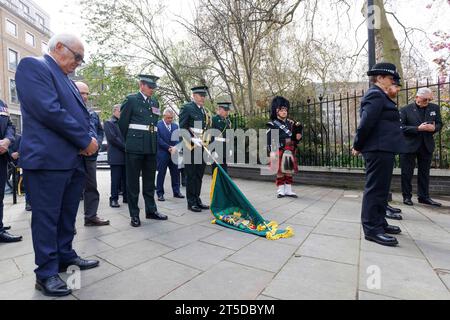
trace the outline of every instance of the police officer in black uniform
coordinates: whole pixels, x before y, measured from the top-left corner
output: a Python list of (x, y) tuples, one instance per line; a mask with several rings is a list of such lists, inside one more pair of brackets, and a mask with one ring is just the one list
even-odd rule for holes
[(145, 202), (146, 219), (167, 220), (168, 217), (158, 212), (155, 200), (155, 188), (157, 141), (157, 123), (161, 114), (158, 101), (152, 97), (154, 91), (157, 87), (156, 81), (160, 78), (154, 76), (146, 75), (139, 75), (140, 81), (140, 92), (136, 94), (128, 96), (122, 105), (120, 117), (118, 124), (125, 142), (126, 156), (126, 170), (128, 202), (132, 227), (141, 227), (141, 222), (139, 216), (140, 208), (139, 210), (138, 203), (140, 191), (139, 182), (142, 172), (143, 188), (143, 194)]
[(415, 102), (401, 109), (401, 113), (402, 127), (406, 142), (406, 148), (405, 153), (401, 155), (402, 181), (402, 191), (405, 204), (412, 206), (412, 180), (417, 159), (418, 175), (418, 199), (419, 203), (439, 207), (443, 205), (430, 199), (429, 190), (430, 172), (435, 145), (434, 135), (440, 131), (443, 125), (439, 106), (430, 102), (432, 101), (433, 97), (432, 91), (428, 88), (422, 88), (418, 90)]
[(366, 240), (372, 241), (385, 246), (398, 246), (398, 240), (390, 234), (400, 234), (402, 229), (388, 224), (385, 217), (395, 158), (395, 154), (401, 153), (404, 142), (401, 129), (400, 115), (395, 102), (391, 100), (387, 94), (388, 89), (394, 84), (394, 78), (397, 73), (396, 66), (390, 63), (378, 63), (368, 73), (373, 84), (361, 101), (361, 120), (355, 137), (353, 155), (362, 153), (366, 164), (366, 183), (362, 207), (362, 222)]
[[(220, 136), (212, 136), (211, 143), (215, 142), (215, 147), (218, 152), (216, 152), (217, 159), (216, 159), (223, 169), (228, 172), (227, 158), (231, 150), (227, 150), (227, 130), (232, 129), (232, 124), (229, 115), (231, 106), (231, 102), (219, 102), (218, 105), (218, 114), (212, 118), (212, 128), (220, 131)], [(212, 166), (213, 172), (217, 166), (214, 162)]]
[(15, 140), (15, 129), (10, 119), (8, 108), (4, 102), (0, 100), (0, 243), (9, 243), (22, 241), (22, 237), (12, 235), (7, 232), (10, 228), (3, 225), (3, 212), (4, 204), (3, 206), (4, 194), (5, 186), (7, 178), (8, 155), (8, 149)]
[(189, 137), (183, 137), (187, 149), (183, 153), (185, 166), (186, 182), (186, 193), (188, 205), (188, 210), (195, 212), (200, 212), (209, 209), (209, 206), (203, 204), (200, 198), (203, 178), (206, 166), (203, 147), (209, 144), (208, 138), (205, 133), (209, 127), (210, 121), (210, 117), (205, 107), (205, 103), (208, 90), (208, 86), (199, 86), (192, 89), (192, 101), (184, 105), (181, 110), (179, 117), (179, 124), (180, 128), (189, 131)]

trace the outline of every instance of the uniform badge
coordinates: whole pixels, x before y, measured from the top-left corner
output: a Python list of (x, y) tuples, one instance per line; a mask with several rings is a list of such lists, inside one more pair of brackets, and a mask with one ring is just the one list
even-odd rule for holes
[(435, 111), (434, 111), (430, 113), (430, 116), (436, 116), (437, 115)]
[(157, 115), (160, 116), (161, 114), (161, 113), (160, 109), (156, 107), (152, 107), (152, 112)]

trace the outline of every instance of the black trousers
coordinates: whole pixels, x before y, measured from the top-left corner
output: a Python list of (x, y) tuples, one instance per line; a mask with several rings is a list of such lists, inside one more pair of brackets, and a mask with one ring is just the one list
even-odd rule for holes
[(126, 170), (125, 165), (112, 165), (110, 166), (111, 174), (111, 195), (110, 200), (118, 201), (119, 199), (119, 193), (122, 188), (123, 185), (124, 187), (123, 193), (125, 202), (127, 200), (126, 183)]
[(185, 164), (186, 184), (186, 193), (187, 201), (189, 206), (196, 206), (202, 203), (200, 197), (202, 185), (202, 182), (206, 166), (206, 165), (202, 157), (201, 161), (198, 153), (195, 157), (195, 153), (199, 151), (194, 151), (195, 149), (191, 153), (191, 162), (200, 164)]
[(3, 231), (4, 226), (3, 223), (3, 216), (4, 204), (3, 204), (5, 188), (7, 177), (7, 167), (8, 163), (6, 157), (7, 156), (0, 156), (0, 232)]
[(402, 191), (404, 199), (412, 199), (412, 180), (414, 175), (414, 171), (416, 167), (416, 161), (417, 159), (418, 175), (418, 198), (423, 199), (427, 199), (430, 197), (429, 194), (430, 172), (432, 161), (432, 153), (430, 153), (423, 143), (421, 147), (417, 153), (409, 154), (403, 154), (400, 156), (401, 162), (401, 167)]
[(374, 236), (385, 233), (384, 229), (388, 224), (385, 218), (393, 171), (394, 166), (395, 156), (393, 153), (383, 152), (370, 152), (362, 154), (366, 163), (366, 182), (362, 206), (362, 223), (365, 235), (370, 236)]
[(154, 198), (155, 194), (156, 159), (156, 154), (134, 154), (126, 153), (126, 171), (128, 203), (130, 215), (132, 217), (139, 217), (140, 210), (138, 204), (140, 192), (140, 177), (142, 172), (143, 188), (143, 195), (145, 203), (145, 210), (146, 214), (151, 214), (157, 212), (157, 206)]
[(85, 219), (92, 219), (96, 217), (99, 205), (100, 195), (97, 186), (97, 161), (85, 160), (86, 172), (86, 179), (84, 191), (84, 209)]

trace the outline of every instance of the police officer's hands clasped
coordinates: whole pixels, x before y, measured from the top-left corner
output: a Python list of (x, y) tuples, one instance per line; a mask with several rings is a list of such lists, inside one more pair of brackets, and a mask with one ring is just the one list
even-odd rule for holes
[(8, 152), (8, 149), (11, 143), (12, 142), (8, 139), (2, 139), (4, 140), (0, 140), (0, 155), (2, 155)]
[(418, 131), (423, 132), (435, 132), (436, 130), (436, 128), (434, 124), (427, 123), (423, 123), (418, 127)]

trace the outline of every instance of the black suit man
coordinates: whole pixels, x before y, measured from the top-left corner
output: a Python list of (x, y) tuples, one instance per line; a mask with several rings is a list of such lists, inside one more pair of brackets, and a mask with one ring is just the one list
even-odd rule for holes
[(104, 122), (104, 130), (108, 145), (108, 162), (110, 166), (111, 176), (111, 187), (110, 206), (114, 208), (119, 208), (120, 206), (118, 202), (121, 185), (125, 186), (123, 193), (123, 202), (127, 203), (126, 181), (125, 158), (125, 143), (119, 128), (118, 123), (120, 116), (120, 111), (121, 105), (115, 105), (113, 108), (113, 114), (110, 120)]
[(400, 228), (388, 225), (385, 217), (395, 158), (395, 154), (400, 153), (403, 142), (402, 138), (400, 116), (396, 105), (387, 94), (388, 89), (395, 83), (394, 78), (397, 74), (395, 65), (388, 63), (378, 63), (368, 74), (375, 85), (371, 87), (361, 101), (361, 119), (354, 142), (353, 152), (354, 156), (362, 153), (366, 164), (366, 183), (362, 207), (362, 222), (366, 240), (373, 241), (384, 246), (395, 246), (399, 243), (396, 238), (389, 235), (402, 233)]
[(441, 206), (441, 204), (434, 201), (430, 198), (429, 189), (430, 172), (433, 154), (435, 149), (434, 135), (442, 129), (442, 120), (439, 106), (431, 103), (433, 96), (432, 91), (427, 88), (422, 88), (418, 90), (415, 103), (408, 105), (401, 110), (401, 115), (402, 127), (406, 143), (405, 153), (401, 155), (402, 181), (402, 191), (405, 205), (413, 205), (412, 198), (412, 180), (417, 158), (418, 174), (418, 199), (419, 203), (436, 206)]

